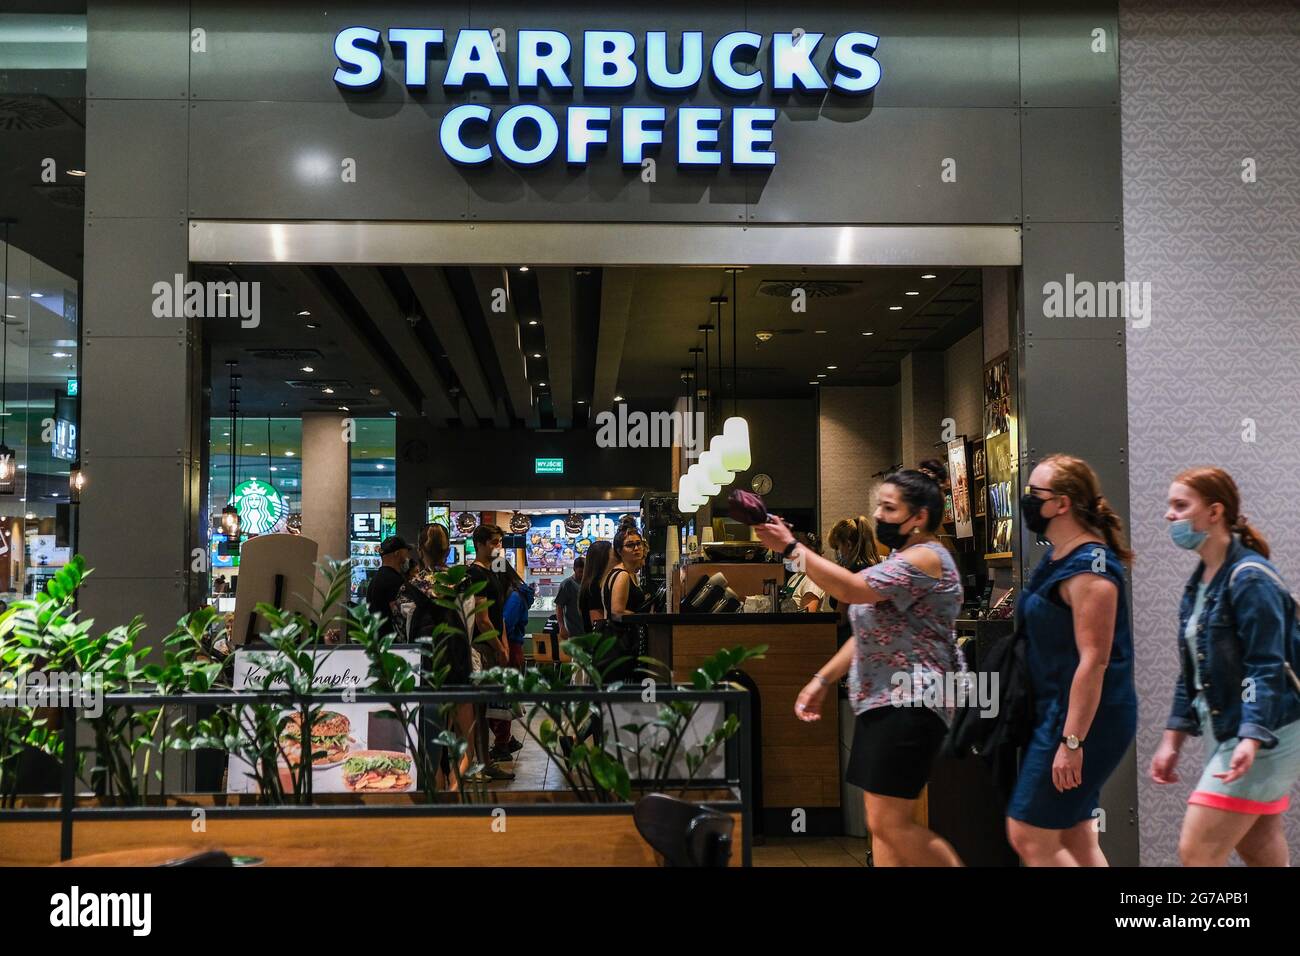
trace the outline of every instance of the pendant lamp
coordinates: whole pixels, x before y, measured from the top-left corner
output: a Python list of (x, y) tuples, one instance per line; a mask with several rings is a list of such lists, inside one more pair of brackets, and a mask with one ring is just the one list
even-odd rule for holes
[(734, 480), (735, 474), (723, 466), (721, 456), (712, 450), (702, 452), (699, 456), (699, 461), (710, 480), (722, 487), (729, 485)]
[(699, 492), (707, 497), (711, 497), (720, 493), (721, 489), (720, 485), (711, 481), (703, 466), (698, 462), (688, 468), (688, 475), (692, 477)]

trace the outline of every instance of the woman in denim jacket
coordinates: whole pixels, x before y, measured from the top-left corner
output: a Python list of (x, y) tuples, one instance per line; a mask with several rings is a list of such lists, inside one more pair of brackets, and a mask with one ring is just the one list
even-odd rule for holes
[(1268, 559), (1268, 544), (1240, 513), (1240, 497), (1233, 479), (1221, 469), (1201, 466), (1180, 473), (1170, 487), (1167, 518), (1175, 545), (1198, 552), (1201, 560), (1186, 587), (1181, 603), (1178, 642), (1181, 670), (1167, 727), (1150, 769), (1152, 779), (1159, 784), (1175, 783), (1181, 746), (1188, 735), (1205, 736), (1206, 766), (1191, 796), (1180, 839), (1180, 857), (1186, 866), (1224, 865), (1234, 848), (1248, 865), (1288, 866), (1288, 851), (1280, 817), (1289, 805), (1289, 791), (1300, 776), (1300, 692), (1295, 675), (1297, 648), (1295, 603)]

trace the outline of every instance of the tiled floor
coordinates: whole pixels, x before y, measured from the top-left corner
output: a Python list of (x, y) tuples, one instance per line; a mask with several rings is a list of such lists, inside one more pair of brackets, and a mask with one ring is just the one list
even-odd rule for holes
[(866, 838), (848, 837), (785, 837), (765, 838), (763, 845), (755, 845), (752, 849), (752, 862), (754, 866), (777, 867), (862, 867), (866, 865), (866, 856), (869, 842)]

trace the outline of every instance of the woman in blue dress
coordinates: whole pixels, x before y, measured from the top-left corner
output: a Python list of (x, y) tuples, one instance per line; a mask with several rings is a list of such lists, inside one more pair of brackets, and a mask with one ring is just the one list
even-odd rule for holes
[(1035, 466), (1020, 503), (1026, 527), (1052, 544), (1033, 571), (1016, 609), (1027, 638), (1027, 657), (1035, 705), (1035, 725), (1007, 811), (1008, 838), (1027, 866), (1107, 866), (1099, 844), (1101, 789), (1129, 748), (1136, 734), (1137, 706), (1133, 674), (1133, 653), (1124, 567), (1133, 557), (1122, 541), (1122, 523), (1101, 494), (1097, 476), (1086, 461), (1054, 454)]

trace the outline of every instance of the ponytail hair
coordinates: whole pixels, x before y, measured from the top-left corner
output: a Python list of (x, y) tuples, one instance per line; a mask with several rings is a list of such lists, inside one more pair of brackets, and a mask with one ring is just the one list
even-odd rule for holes
[(1243, 545), (1266, 558), (1270, 558), (1270, 549), (1264, 536), (1250, 524), (1246, 516), (1240, 512), (1240, 494), (1236, 483), (1225, 470), (1212, 466), (1201, 466), (1187, 469), (1177, 475), (1174, 481), (1190, 488), (1208, 505), (1218, 503), (1224, 507), (1224, 518), (1230, 530), (1238, 535)]
[(828, 544), (837, 551), (847, 567), (858, 567), (874, 565), (879, 562), (879, 550), (871, 523), (865, 515), (859, 515), (855, 518), (843, 518), (833, 526), (827, 538)]
[(1102, 536), (1111, 550), (1115, 552), (1126, 566), (1131, 566), (1134, 554), (1126, 545), (1122, 520), (1101, 492), (1099, 480), (1091, 466), (1084, 460), (1073, 456), (1054, 454), (1040, 462), (1053, 467), (1051, 490), (1069, 498), (1073, 512), (1081, 523)]

